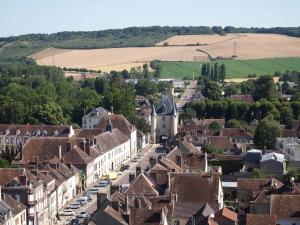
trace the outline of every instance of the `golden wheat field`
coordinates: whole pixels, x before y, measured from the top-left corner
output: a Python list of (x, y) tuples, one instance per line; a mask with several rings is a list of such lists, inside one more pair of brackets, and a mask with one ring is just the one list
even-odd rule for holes
[[(203, 52), (206, 52), (213, 57), (230, 57), (235, 53), (238, 59), (256, 59), (282, 57), (296, 57), (300, 56), (300, 38), (290, 37), (282, 35), (270, 34), (229, 34), (225, 36), (215, 35), (192, 35), (174, 36), (160, 43), (155, 47), (142, 47), (122, 48), (100, 49), (76, 50), (78, 49), (60, 49), (50, 48), (32, 55), (31, 57), (35, 59), (39, 65), (55, 65), (60, 67), (83, 68), (99, 70), (100, 69), (106, 72), (113, 70), (121, 70), (139, 66), (146, 62), (156, 59), (164, 61), (204, 61), (208, 60), (208, 55)], [(165, 47), (161, 46), (164, 42), (168, 42), (170, 46)], [(198, 44), (201, 46), (185, 46), (189, 44)]]

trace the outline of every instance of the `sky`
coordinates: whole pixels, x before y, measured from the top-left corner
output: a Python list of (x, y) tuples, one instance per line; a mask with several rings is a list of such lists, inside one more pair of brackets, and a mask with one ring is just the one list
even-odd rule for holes
[(52, 33), (62, 31), (82, 31), (99, 30), (137, 26), (167, 25), (170, 26), (212, 26), (216, 25), (225, 26), (230, 25), (238, 27), (260, 27), (291, 26), (300, 26), (300, 0), (0, 0), (0, 37), (12, 36), (16, 35), (32, 33)]

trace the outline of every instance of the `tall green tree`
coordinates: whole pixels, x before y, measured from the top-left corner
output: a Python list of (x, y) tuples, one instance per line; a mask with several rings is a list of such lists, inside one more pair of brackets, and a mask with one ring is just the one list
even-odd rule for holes
[(223, 83), (224, 83), (224, 81), (226, 78), (226, 68), (225, 64), (222, 63), (220, 67), (220, 82)]
[(275, 120), (274, 119), (272, 115), (268, 115), (268, 116), (264, 118), (265, 119), (259, 121), (258, 125), (255, 131), (254, 139), (254, 143), (256, 147), (263, 149), (264, 148), (271, 149), (275, 149), (276, 142), (276, 138), (280, 137), (281, 133), (281, 128), (279, 123)]
[(274, 84), (273, 77), (269, 75), (262, 75), (264, 76), (260, 76), (254, 83), (254, 92), (252, 93), (255, 100), (258, 100), (264, 98), (268, 100), (271, 100), (275, 98), (276, 96), (275, 86)]
[(203, 95), (208, 98), (214, 100), (219, 100), (221, 97), (221, 89), (219, 85), (218, 84), (218, 83), (212, 81), (208, 81), (210, 82), (207, 82), (203, 90)]

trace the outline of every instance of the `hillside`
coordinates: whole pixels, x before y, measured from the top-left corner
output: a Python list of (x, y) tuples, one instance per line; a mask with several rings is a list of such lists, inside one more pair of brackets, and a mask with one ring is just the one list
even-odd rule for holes
[(62, 32), (51, 34), (32, 34), (0, 38), (0, 58), (19, 56), (27, 56), (40, 51), (49, 47), (71, 49), (90, 49), (103, 48), (144, 47), (155, 46), (155, 44), (176, 35), (216, 34), (245, 33), (265, 33), (282, 34), (296, 37), (300, 37), (300, 27), (256, 28), (236, 28), (229, 26), (224, 28), (216, 26), (214, 27), (201, 26), (181, 27), (167, 27), (153, 26), (151, 27), (133, 27), (122, 29), (115, 29), (99, 31), (80, 32)]
[[(96, 49), (65, 49), (49, 48), (30, 56), (36, 60), (39, 65), (55, 65), (60, 67), (77, 68), (83, 68), (106, 71), (117, 70), (119, 71), (125, 69), (130, 70), (131, 67), (136, 67), (153, 60), (170, 61), (202, 62), (209, 60), (208, 54), (212, 57), (230, 58), (233, 54), (233, 47), (236, 42), (236, 59), (254, 59), (275, 58), (300, 57), (300, 38), (291, 37), (283, 35), (271, 34), (229, 34), (225, 36), (221, 35), (193, 35), (175, 36), (157, 44), (157, 47), (143, 47)], [(189, 46), (196, 43), (207, 44), (200, 46)], [(161, 46), (167, 41), (173, 46)], [(293, 69), (286, 66), (285, 69)], [(241, 74), (246, 74), (242, 70)]]

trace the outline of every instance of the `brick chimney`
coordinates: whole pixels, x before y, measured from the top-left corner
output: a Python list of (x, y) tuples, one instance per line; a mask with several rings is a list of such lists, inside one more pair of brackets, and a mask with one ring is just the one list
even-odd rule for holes
[(142, 172), (142, 168), (139, 166), (136, 167), (136, 172), (135, 176), (138, 177)]
[(62, 147), (60, 144), (58, 147), (58, 154), (59, 158), (58, 156), (59, 160), (62, 160)]

